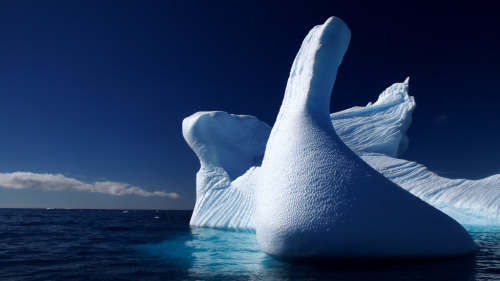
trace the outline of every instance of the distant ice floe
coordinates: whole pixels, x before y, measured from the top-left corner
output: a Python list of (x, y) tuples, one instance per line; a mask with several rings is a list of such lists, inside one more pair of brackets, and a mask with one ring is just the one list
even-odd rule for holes
[[(375, 103), (329, 114), (329, 101), (338, 68), (349, 43), (350, 31), (339, 18), (330, 18), (325, 24), (315, 27), (305, 39), (293, 64), (280, 112), (273, 128), (251, 116), (230, 115), (224, 112), (198, 112), (183, 121), (183, 135), (200, 160), (201, 167), (197, 175), (197, 199), (190, 225), (256, 232), (260, 250), (280, 259), (325, 258), (402, 258), (454, 256), (473, 252), (476, 248), (469, 235), (457, 222), (428, 204), (429, 203), (463, 223), (479, 222), (475, 218), (483, 218), (480, 223), (498, 223), (499, 193), (493, 186), (499, 181), (497, 176), (485, 182), (459, 181), (441, 178), (416, 163), (396, 158), (408, 148), (408, 140), (405, 133), (411, 122), (411, 114), (415, 105), (414, 99), (407, 94), (408, 82), (394, 84), (381, 94)], [(490, 191), (490, 196), (476, 195), (471, 189)], [(426, 203), (412, 195), (408, 191), (423, 199)], [(462, 194), (466, 188), (469, 194)]]

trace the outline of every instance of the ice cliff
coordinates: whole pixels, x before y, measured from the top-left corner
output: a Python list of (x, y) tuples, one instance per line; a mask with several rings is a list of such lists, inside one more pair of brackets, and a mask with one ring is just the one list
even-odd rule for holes
[[(494, 184), (499, 182), (498, 176), (486, 181), (491, 188), (484, 188), (484, 183), (459, 181), (440, 178), (416, 163), (395, 158), (406, 150), (408, 142), (405, 132), (410, 124), (414, 101), (407, 93), (408, 82), (395, 84), (382, 93), (376, 103), (363, 107), (356, 107), (329, 115), (329, 101), (337, 70), (348, 45), (351, 32), (339, 18), (330, 18), (325, 24), (315, 27), (305, 39), (293, 64), (279, 115), (273, 128), (251, 116), (230, 115), (224, 112), (199, 112), (183, 120), (183, 135), (200, 160), (201, 167), (197, 175), (197, 199), (190, 225), (239, 230), (256, 231), (259, 245), (264, 252), (282, 259), (318, 258), (427, 257), (454, 256), (472, 252), (476, 247), (463, 227), (442, 212), (470, 222), (471, 218), (484, 217), (480, 222), (498, 223), (498, 192), (493, 196), (463, 194), (463, 190), (472, 184), (474, 189), (495, 190)], [(437, 184), (429, 177), (438, 177), (444, 185)], [(487, 212), (483, 210), (486, 205), (492, 207)]]

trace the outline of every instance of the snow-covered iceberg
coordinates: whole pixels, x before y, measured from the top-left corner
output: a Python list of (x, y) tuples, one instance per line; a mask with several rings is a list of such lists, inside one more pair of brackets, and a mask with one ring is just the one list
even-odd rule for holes
[[(339, 18), (331, 18), (323, 25), (315, 27), (305, 39), (292, 67), (283, 103), (273, 129), (254, 117), (232, 115), (222, 112), (199, 112), (185, 119), (183, 123), (183, 136), (200, 159), (201, 167), (197, 175), (197, 200), (191, 221), (191, 225), (231, 229), (256, 231), (260, 248), (266, 253), (281, 258), (310, 258), (411, 257), (452, 256), (473, 252), (475, 246), (466, 231), (452, 219), (400, 187), (369, 166), (371, 157), (386, 157), (392, 159), (406, 149), (408, 141), (404, 133), (409, 125), (414, 102), (406, 93), (407, 82), (394, 85), (384, 92), (376, 103), (363, 108), (353, 108), (330, 116), (328, 107), (331, 92), (338, 67), (348, 46), (350, 31)], [(354, 152), (367, 159), (362, 160)]]

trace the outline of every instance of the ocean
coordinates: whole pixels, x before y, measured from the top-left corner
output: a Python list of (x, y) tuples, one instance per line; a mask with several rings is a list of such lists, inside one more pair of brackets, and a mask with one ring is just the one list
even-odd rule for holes
[(286, 263), (275, 260), (259, 251), (254, 234), (203, 228), (190, 228), (189, 221), (192, 211), (100, 210), (24, 209), (0, 209), (0, 280), (500, 280), (500, 227), (466, 227), (481, 249), (475, 254), (467, 257), (432, 261), (343, 263)]

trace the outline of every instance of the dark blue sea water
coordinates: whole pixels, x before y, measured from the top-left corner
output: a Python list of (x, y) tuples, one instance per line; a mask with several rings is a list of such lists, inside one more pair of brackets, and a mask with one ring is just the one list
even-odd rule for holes
[(475, 255), (464, 258), (423, 262), (397, 262), (350, 264), (312, 264), (286, 263), (274, 260), (259, 251), (254, 234), (188, 227), (191, 211), (56, 210), (30, 209), (0, 209), (0, 280), (500, 280), (500, 228), (467, 228), (481, 248)]

